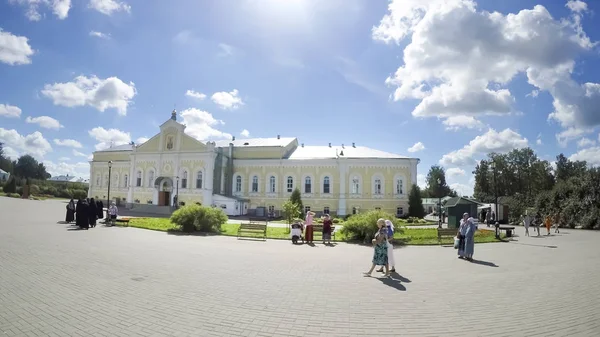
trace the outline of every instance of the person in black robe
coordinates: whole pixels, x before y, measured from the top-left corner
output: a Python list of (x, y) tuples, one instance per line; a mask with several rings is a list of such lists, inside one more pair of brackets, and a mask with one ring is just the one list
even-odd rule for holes
[(80, 228), (81, 229), (87, 229), (89, 228), (89, 224), (88, 207), (87, 201), (79, 199), (76, 206), (76, 223)]
[(71, 223), (75, 218), (75, 203), (73, 199), (71, 199), (67, 205), (66, 208), (66, 215), (65, 222), (67, 223)]
[(105, 218), (104, 216), (103, 209), (104, 208), (103, 203), (101, 200), (97, 200), (99, 201), (96, 201), (96, 205), (97, 209), (98, 219), (101, 220)]
[(94, 198), (91, 198), (89, 204), (88, 214), (89, 220), (89, 226), (93, 228), (96, 226), (96, 222), (98, 214), (97, 207)]

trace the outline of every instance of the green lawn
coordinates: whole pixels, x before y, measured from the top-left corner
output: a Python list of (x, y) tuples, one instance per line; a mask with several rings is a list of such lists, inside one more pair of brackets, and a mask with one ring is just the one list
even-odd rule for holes
[[(401, 244), (408, 245), (438, 245), (437, 233), (437, 229), (433, 228), (404, 228), (400, 231), (396, 232), (394, 236), (395, 240)], [(131, 218), (129, 224), (130, 227), (140, 228), (166, 232), (170, 231), (179, 232), (178, 228), (166, 218)], [(289, 239), (289, 234), (286, 228), (267, 227), (267, 237), (270, 239)], [(481, 230), (476, 233), (475, 240), (476, 243), (498, 242), (494, 235), (494, 231)], [(222, 226), (220, 234), (228, 236), (237, 236), (237, 231), (240, 225), (227, 223)], [(342, 242), (347, 240), (340, 232), (336, 233), (335, 241)], [(447, 239), (442, 243), (449, 244), (453, 243), (453, 239)], [(320, 235), (315, 237), (316, 241), (320, 240)], [(262, 237), (262, 235), (253, 235), (256, 237)], [(254, 236), (250, 234), (249, 237)]]

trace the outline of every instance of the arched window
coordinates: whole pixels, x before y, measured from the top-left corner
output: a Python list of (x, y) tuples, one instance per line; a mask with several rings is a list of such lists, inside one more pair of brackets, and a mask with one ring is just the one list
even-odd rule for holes
[(378, 195), (382, 194), (382, 185), (381, 180), (380, 178), (376, 178), (374, 181), (374, 194)]
[(203, 180), (203, 175), (202, 171), (198, 171), (197, 176), (196, 183), (196, 187), (197, 189), (201, 189), (202, 188)]
[(137, 171), (136, 181), (136, 185), (137, 187), (141, 187), (142, 185), (142, 173), (141, 171)]
[(287, 192), (291, 193), (293, 190), (293, 177), (289, 176), (287, 178)]
[(251, 191), (255, 193), (259, 192), (258, 191), (258, 178), (257, 176), (253, 176), (252, 180), (252, 184)]
[(311, 177), (305, 177), (305, 183), (304, 190), (305, 188), (305, 193), (312, 193), (312, 182)]
[(352, 194), (359, 194), (360, 192), (360, 181), (358, 177), (356, 176), (352, 178), (351, 191)]
[(403, 180), (401, 178), (397, 178), (396, 180), (396, 184), (395, 189), (396, 194), (401, 195), (399, 194), (404, 194), (403, 185)]
[(127, 189), (128, 185), (128, 176), (126, 173), (124, 176), (124, 187), (126, 187)]
[(276, 189), (276, 178), (273, 176), (272, 175), (269, 179), (269, 192), (271, 193), (275, 193)]
[(108, 179), (108, 174), (105, 174), (104, 178), (103, 185), (106, 186), (108, 185), (109, 177)]
[(242, 180), (241, 176), (237, 176), (236, 178), (235, 187), (235, 192), (241, 192), (242, 188)]
[(330, 179), (327, 175), (323, 180), (323, 192), (324, 194), (328, 194), (331, 193), (330, 186)]
[(182, 175), (181, 184), (181, 188), (187, 188), (188, 176), (188, 172), (184, 170)]
[(154, 185), (154, 171), (152, 170), (151, 169), (148, 173), (148, 187), (153, 187)]

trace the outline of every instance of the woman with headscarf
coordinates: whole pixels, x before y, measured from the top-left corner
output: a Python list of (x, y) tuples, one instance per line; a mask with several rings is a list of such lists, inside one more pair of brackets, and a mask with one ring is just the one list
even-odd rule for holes
[(94, 198), (91, 198), (89, 202), (88, 211), (89, 226), (93, 228), (96, 226), (96, 222), (98, 214), (97, 209), (96, 203)]
[(76, 206), (76, 221), (77, 227), (78, 225), (80, 229), (88, 229), (89, 227), (89, 218), (87, 206), (88, 205), (86, 200), (79, 199)]
[(333, 223), (328, 213), (327, 215), (326, 213), (325, 218), (323, 221), (323, 225), (322, 236), (323, 244), (326, 244), (331, 245), (331, 237), (332, 227)]
[[(385, 228), (386, 226), (388, 240), (387, 241), (387, 248), (388, 262), (390, 270), (390, 272), (395, 272), (395, 267), (394, 250), (392, 242), (394, 234), (394, 226), (391, 220), (385, 220)], [(381, 267), (381, 268), (376, 271), (380, 272), (383, 272), (383, 267)]]
[(372, 239), (372, 243), (374, 248), (374, 253), (371, 267), (369, 271), (364, 273), (365, 276), (371, 276), (371, 274), (377, 265), (384, 266), (385, 270), (385, 276), (389, 276), (388, 253), (387, 243), (388, 239), (387, 235), (388, 231), (385, 225), (385, 219), (379, 219), (377, 222), (378, 231), (376, 233), (374, 239)]
[(67, 205), (66, 208), (66, 216), (65, 221), (66, 223), (70, 223), (74, 221), (75, 217), (75, 203), (73, 199), (71, 197), (71, 199)]
[(314, 212), (308, 211), (306, 215), (305, 222), (305, 238), (306, 242), (310, 244), (313, 243), (313, 236), (314, 238), (313, 231), (313, 221), (315, 214)]
[(468, 213), (463, 213), (463, 217), (460, 221), (459, 229), (457, 234), (458, 240), (459, 238), (458, 253), (458, 258), (460, 259), (464, 259), (465, 257), (465, 242), (467, 227)]
[(465, 259), (469, 261), (473, 261), (474, 247), (474, 236), (476, 232), (477, 227), (472, 217), (469, 217), (466, 221), (465, 242), (464, 249)]
[(103, 211), (104, 207), (103, 202), (101, 200), (97, 200), (99, 201), (96, 201), (97, 213), (98, 219), (100, 219), (100, 220), (105, 218), (104, 215)]

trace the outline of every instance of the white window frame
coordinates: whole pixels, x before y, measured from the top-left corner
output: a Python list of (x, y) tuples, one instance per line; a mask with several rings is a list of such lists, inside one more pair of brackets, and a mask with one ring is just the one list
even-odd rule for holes
[(143, 170), (139, 169), (136, 173), (136, 182), (135, 186), (138, 187), (143, 187), (143, 177), (144, 175)]
[(123, 183), (125, 188), (129, 187), (128, 186), (129, 181), (128, 181), (129, 179), (128, 174), (124, 174), (123, 179)]
[(276, 187), (277, 185), (277, 179), (275, 175), (269, 175), (268, 186), (268, 193), (276, 193), (277, 191)]
[(180, 187), (180, 188), (185, 189), (187, 189), (188, 188), (189, 172), (187, 169), (184, 169), (181, 176)]
[(324, 206), (323, 209), (323, 213), (326, 214), (330, 214), (330, 207), (328, 206)]
[[(258, 175), (252, 175), (252, 177), (250, 181), (250, 192), (253, 193), (259, 193), (260, 191), (260, 180)], [(256, 189), (254, 188), (255, 186), (256, 188)], [(256, 183), (255, 181), (256, 179)]]
[(241, 193), (242, 191), (243, 180), (241, 176), (242, 175), (236, 175), (234, 183), (234, 193)]
[(404, 211), (403, 207), (399, 206), (396, 209), (396, 216), (402, 216), (404, 215)]
[[(377, 173), (372, 176), (372, 189), (371, 193), (374, 198), (382, 198), (385, 194), (385, 179), (382, 173)], [(376, 183), (379, 181), (379, 184)]]
[[(313, 181), (315, 180), (311, 177), (313, 176), (305, 176), (303, 180), (303, 193), (306, 194), (312, 194), (314, 191), (314, 186)], [(306, 188), (308, 185), (310, 188), (309, 192), (308, 190), (307, 192)]]
[[(406, 195), (406, 181), (405, 176), (400, 174), (396, 174), (394, 177), (393, 184), (393, 193), (395, 197), (401, 197)], [(398, 182), (401, 181), (402, 183), (401, 190), (399, 194), (398, 187)]]
[[(362, 193), (362, 176), (360, 175), (355, 174), (350, 176), (350, 194), (353, 195), (361, 195)], [(356, 186), (355, 185), (355, 180), (357, 181)]]
[[(286, 192), (288, 193), (292, 193), (294, 189), (294, 177), (290, 175), (289, 175), (287, 176), (286, 177), (286, 181), (285, 179), (286, 185)], [(291, 179), (291, 183), (290, 181)]]
[[(332, 179), (330, 175), (324, 175), (321, 180), (322, 182), (322, 188), (321, 190), (322, 194), (326, 194), (328, 195), (332, 194)], [(328, 179), (328, 185), (329, 191), (325, 192), (325, 179)]]
[(304, 206), (304, 212), (305, 214), (309, 212), (310, 210), (311, 212), (311, 206)]
[(195, 188), (198, 189), (203, 189), (204, 178), (204, 174), (203, 170), (200, 170), (196, 172), (195, 183)]

